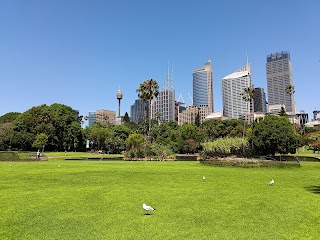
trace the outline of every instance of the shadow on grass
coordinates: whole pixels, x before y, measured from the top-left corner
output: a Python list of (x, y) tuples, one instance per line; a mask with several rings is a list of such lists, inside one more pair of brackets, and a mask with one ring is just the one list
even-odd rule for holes
[(320, 194), (320, 186), (308, 186), (304, 188), (306, 189), (306, 190), (311, 192), (315, 194)]

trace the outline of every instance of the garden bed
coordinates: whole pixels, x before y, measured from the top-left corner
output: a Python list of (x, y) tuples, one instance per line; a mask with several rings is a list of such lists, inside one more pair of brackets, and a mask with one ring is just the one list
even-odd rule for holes
[(201, 163), (206, 165), (219, 166), (244, 167), (242, 168), (283, 168), (294, 167), (298, 167), (301, 165), (297, 162), (282, 161), (264, 160), (257, 159), (237, 158), (210, 158), (212, 159), (202, 160), (201, 159)]

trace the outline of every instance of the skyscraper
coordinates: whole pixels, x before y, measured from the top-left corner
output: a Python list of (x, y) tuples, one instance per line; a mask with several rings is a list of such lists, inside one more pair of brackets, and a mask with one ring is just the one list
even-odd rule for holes
[(212, 113), (214, 111), (213, 102), (213, 77), (211, 60), (207, 60), (209, 62), (205, 63), (204, 67), (194, 70), (193, 75), (193, 105), (199, 109), (201, 123), (205, 118), (205, 117)]
[(116, 112), (115, 111), (107, 110), (98, 110), (95, 112), (89, 112), (89, 127), (92, 127), (94, 122), (101, 122), (106, 124), (115, 125)]
[(252, 65), (248, 64), (234, 72), (228, 75), (222, 79), (223, 111), (223, 116), (233, 118), (239, 118), (245, 114), (250, 113), (250, 107), (248, 107), (249, 104), (244, 100), (242, 94), (245, 88), (252, 86), (251, 79), (251, 66)]
[(290, 94), (286, 93), (286, 88), (289, 86), (293, 86), (292, 73), (292, 67), (290, 57), (290, 53), (286, 51), (287, 52), (282, 52), (271, 54), (267, 56), (266, 70), (267, 78), (268, 98), (268, 102), (269, 106), (272, 105), (284, 104), (286, 111), (295, 115), (296, 109), (294, 98), (294, 95), (290, 96)]
[(175, 119), (175, 92), (173, 86), (173, 77), (172, 68), (170, 72), (169, 65), (168, 64), (168, 68), (167, 77), (155, 101), (155, 102), (152, 113), (152, 118), (158, 120), (162, 122), (174, 121)]
[(137, 99), (133, 105), (132, 105), (130, 110), (131, 110), (130, 114), (131, 120), (132, 122), (139, 123), (147, 119), (147, 114), (149, 111), (149, 101), (144, 101), (140, 99)]
[(254, 97), (254, 112), (259, 112), (266, 113), (266, 98), (265, 93), (263, 88), (255, 88)]

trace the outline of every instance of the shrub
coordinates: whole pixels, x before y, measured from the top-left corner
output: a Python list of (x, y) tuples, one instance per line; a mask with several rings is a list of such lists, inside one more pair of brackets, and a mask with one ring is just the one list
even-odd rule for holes
[(224, 157), (222, 156), (238, 155), (243, 156), (247, 154), (249, 150), (249, 146), (248, 141), (246, 138), (241, 138), (237, 137), (233, 138), (225, 137), (227, 138), (221, 138), (216, 140), (212, 142), (207, 142), (202, 144), (203, 149), (201, 153), (201, 155), (204, 159), (208, 157), (217, 156)]
[(204, 160), (200, 162), (206, 165), (219, 166), (230, 166), (234, 167), (253, 168), (283, 168), (294, 167), (298, 167), (301, 165), (297, 162), (279, 161), (262, 160), (252, 159), (244, 159), (246, 158), (238, 159), (223, 159), (213, 158), (215, 159)]

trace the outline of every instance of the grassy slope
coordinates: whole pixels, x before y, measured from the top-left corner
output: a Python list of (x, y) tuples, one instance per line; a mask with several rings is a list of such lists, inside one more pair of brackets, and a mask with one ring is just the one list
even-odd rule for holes
[[(51, 160), (47, 162), (14, 163), (9, 167), (10, 163), (0, 162), (1, 176), (0, 197), (0, 233), (1, 239), (308, 239), (316, 239), (320, 234), (319, 222), (320, 216), (320, 195), (306, 190), (306, 186), (320, 186), (319, 163), (303, 163), (302, 168), (284, 169), (248, 169), (204, 166), (196, 162), (102, 162)], [(145, 215), (141, 206), (142, 202), (157, 208), (153, 215)], [(266, 185), (271, 178), (275, 178), (275, 184), (272, 188)], [(202, 181), (202, 175), (206, 175), (206, 182)]]

